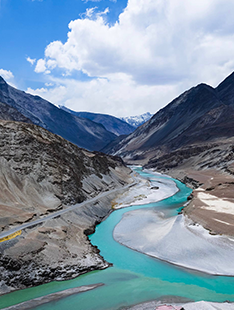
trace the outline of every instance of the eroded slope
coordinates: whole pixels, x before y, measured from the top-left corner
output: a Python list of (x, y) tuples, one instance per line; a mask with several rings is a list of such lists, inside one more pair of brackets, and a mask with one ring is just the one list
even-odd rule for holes
[[(133, 181), (130, 175), (130, 171), (119, 158), (99, 153), (92, 153), (78, 147), (38, 126), (18, 122), (0, 121), (0, 184), (1, 188), (0, 201), (0, 226), (2, 231), (6, 231), (23, 223), (41, 218), (58, 210), (86, 200), (108, 190), (119, 188)], [(90, 270), (104, 268), (109, 266), (99, 255), (97, 250), (92, 246), (84, 232), (91, 232), (96, 224), (102, 220), (111, 210), (111, 201), (115, 195), (111, 194), (105, 197), (85, 206), (78, 208), (33, 227), (23, 230), (21, 235), (9, 241), (0, 243), (0, 251), (1, 293), (38, 284), (55, 280), (71, 278)]]

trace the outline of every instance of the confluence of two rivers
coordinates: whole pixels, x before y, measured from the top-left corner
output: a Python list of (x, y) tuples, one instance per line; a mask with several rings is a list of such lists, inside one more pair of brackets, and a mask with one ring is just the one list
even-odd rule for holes
[[(234, 301), (234, 277), (213, 276), (198, 272), (193, 271), (175, 266), (132, 250), (116, 242), (113, 238), (113, 231), (125, 212), (143, 208), (154, 208), (158, 210), (163, 210), (168, 209), (172, 217), (182, 207), (191, 191), (191, 190), (177, 180), (174, 180), (179, 190), (175, 195), (159, 202), (120, 209), (112, 212), (110, 216), (96, 228), (96, 232), (90, 236), (91, 242), (101, 250), (100, 254), (109, 262), (113, 263), (113, 266), (105, 270), (91, 272), (72, 280), (60, 282), (54, 282), (31, 288), (11, 293), (4, 296), (0, 297), (0, 307), (3, 308), (21, 302), (56, 292), (75, 287), (97, 283), (104, 283), (104, 285), (93, 290), (71, 296), (45, 304), (36, 308), (38, 310), (47, 310), (51, 309), (62, 310), (66, 309), (73, 310), (107, 310), (116, 309), (146, 301), (162, 298), (168, 296), (176, 296), (196, 301), (202, 300), (222, 302), (226, 300)], [(154, 180), (162, 177), (143, 172), (140, 168), (134, 169), (144, 177)]]

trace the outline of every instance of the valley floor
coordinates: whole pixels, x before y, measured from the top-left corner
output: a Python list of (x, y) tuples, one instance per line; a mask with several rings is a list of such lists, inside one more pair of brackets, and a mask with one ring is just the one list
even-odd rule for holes
[(135, 176), (138, 180), (137, 184), (126, 191), (122, 194), (118, 195), (112, 203), (114, 209), (124, 208), (125, 207), (137, 205), (148, 204), (160, 201), (169, 197), (173, 196), (178, 190), (178, 189), (174, 181), (167, 176), (166, 175), (166, 179), (162, 179), (158, 180), (156, 177), (164, 175), (154, 172), (153, 174), (156, 178), (152, 178), (151, 180), (142, 178), (137, 175)]
[[(209, 230), (204, 228), (199, 224), (194, 224), (194, 222), (186, 212), (177, 216), (169, 217), (167, 213), (163, 213), (163, 209), (159, 210), (145, 208), (126, 213), (122, 220), (116, 227), (114, 231), (114, 238), (121, 243), (136, 250), (175, 264), (213, 274), (217, 274), (234, 275), (234, 264), (231, 259), (234, 254), (234, 241), (231, 236), (210, 235)], [(128, 191), (118, 196), (112, 203), (112, 208), (121, 208), (131, 205), (135, 205), (151, 203), (162, 200), (175, 194), (179, 190), (173, 180), (169, 178), (165, 178), (146, 180), (140, 178), (136, 185), (128, 189)], [(218, 176), (213, 173), (209, 176), (206, 172), (199, 181), (205, 184), (194, 192), (194, 198), (186, 210), (189, 210), (192, 204), (198, 201), (202, 202), (205, 212), (219, 213), (208, 207), (217, 207), (219, 211), (223, 211), (226, 205), (220, 204), (218, 199), (232, 203), (231, 196), (228, 200), (223, 197), (220, 188)], [(187, 310), (199, 309), (208, 310), (229, 310), (234, 309), (234, 305), (230, 303), (224, 303), (220, 304), (203, 302), (182, 304), (182, 300), (180, 304), (173, 303), (175, 309), (180, 306)], [(138, 310), (151, 310), (163, 304), (158, 301), (137, 305), (127, 309)], [(231, 185), (231, 179), (226, 178), (224, 183), (227, 185), (227, 191)], [(232, 209), (231, 203), (228, 210), (231, 215)], [(191, 172), (190, 177), (197, 179)], [(213, 196), (200, 196), (204, 194)], [(159, 175), (154, 173), (156, 178)]]
[[(221, 185), (217, 185), (217, 190), (215, 184), (221, 182), (220, 175), (216, 176), (214, 172), (210, 172), (212, 176), (205, 173), (201, 177), (199, 181), (204, 181), (203, 187), (197, 189), (194, 193), (194, 198), (183, 214), (170, 217), (163, 210), (153, 209), (141, 209), (127, 212), (114, 230), (114, 236), (115, 240), (124, 245), (138, 251), (146, 254), (177, 265), (215, 275), (223, 275), (234, 276), (234, 263), (233, 259), (234, 253), (234, 239), (230, 236), (224, 234), (232, 231), (233, 227), (231, 223), (234, 215), (234, 203), (229, 195), (229, 199), (222, 197), (226, 193), (219, 189)], [(173, 181), (169, 179), (161, 181), (154, 181), (153, 186), (158, 186), (157, 195), (154, 201), (158, 201), (160, 196), (164, 198), (170, 196), (169, 192), (173, 193)], [(140, 203), (146, 203), (152, 201), (147, 196), (147, 189), (142, 187), (138, 190), (144, 198)], [(232, 184), (229, 177), (225, 177), (225, 183), (222, 183), (222, 187), (226, 184), (226, 192)], [(131, 192), (128, 196), (132, 199), (133, 196)], [(220, 234), (214, 234), (219, 229)], [(125, 196), (125, 201), (129, 200)], [(138, 203), (134, 200), (134, 204)]]

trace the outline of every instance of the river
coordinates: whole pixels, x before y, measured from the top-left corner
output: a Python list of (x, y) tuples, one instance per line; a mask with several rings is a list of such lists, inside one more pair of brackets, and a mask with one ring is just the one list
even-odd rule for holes
[[(78, 286), (99, 283), (104, 283), (104, 285), (93, 290), (83, 293), (74, 295), (55, 301), (45, 304), (33, 309), (42, 310), (54, 309), (59, 310), (105, 310), (117, 309), (150, 300), (174, 297), (183, 298), (196, 301), (202, 300), (222, 302), (226, 300), (234, 301), (234, 278), (230, 277), (217, 276), (213, 276), (193, 271), (175, 266), (132, 250), (116, 242), (113, 238), (113, 230), (120, 220), (125, 212), (142, 208), (155, 208), (155, 210), (166, 212), (167, 215), (174, 216), (181, 208), (186, 201), (191, 190), (177, 180), (174, 180), (179, 190), (175, 195), (160, 202), (120, 209), (115, 211), (103, 222), (97, 226), (96, 231), (90, 238), (92, 244), (97, 245), (101, 251), (101, 255), (114, 266), (104, 270), (91, 272), (72, 280), (60, 282), (54, 282), (36, 287), (14, 292), (1, 297), (0, 300), (0, 308), (6, 307), (20, 302)], [(149, 173), (142, 172), (140, 168), (135, 169), (144, 177), (152, 179), (159, 178), (165, 178), (165, 176), (156, 176)]]

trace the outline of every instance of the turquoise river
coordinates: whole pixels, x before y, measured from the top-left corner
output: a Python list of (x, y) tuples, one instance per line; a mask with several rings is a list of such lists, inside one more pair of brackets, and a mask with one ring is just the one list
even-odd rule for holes
[[(107, 261), (112, 263), (114, 266), (104, 270), (91, 272), (72, 280), (60, 282), (54, 282), (36, 287), (14, 292), (0, 297), (0, 309), (11, 305), (42, 296), (67, 289), (89, 284), (100, 283), (105, 284), (93, 290), (71, 296), (52, 302), (40, 306), (34, 309), (41, 310), (55, 309), (58, 310), (105, 310), (117, 309), (142, 302), (161, 298), (167, 296), (176, 296), (196, 301), (202, 300), (222, 302), (226, 300), (234, 301), (234, 278), (230, 277), (217, 276), (213, 276), (178, 267), (137, 252), (121, 245), (112, 238), (113, 230), (125, 212), (141, 208), (155, 208), (158, 210), (163, 210), (172, 217), (178, 212), (186, 201), (187, 197), (192, 191), (177, 180), (174, 180), (179, 190), (175, 195), (159, 202), (116, 210), (103, 222), (97, 226), (96, 231), (90, 238), (91, 242), (101, 250), (101, 254)], [(144, 177), (154, 180), (157, 178), (166, 178), (162, 176), (157, 176), (144, 172), (139, 168), (134, 169)]]

